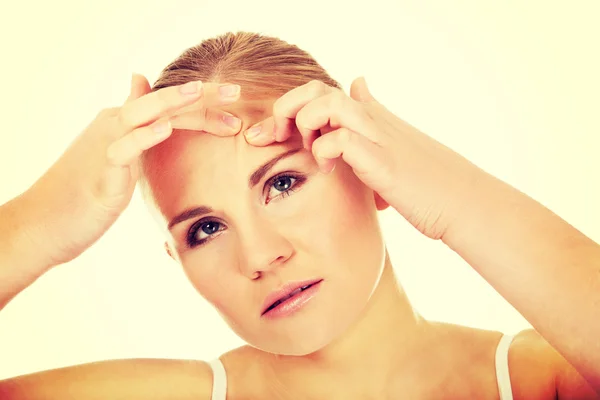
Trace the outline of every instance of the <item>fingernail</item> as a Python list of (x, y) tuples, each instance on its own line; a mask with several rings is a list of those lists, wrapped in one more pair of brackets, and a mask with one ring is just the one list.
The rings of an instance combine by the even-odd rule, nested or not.
[(240, 119), (232, 115), (224, 115), (222, 119), (223, 119), (224, 123), (230, 127), (236, 129), (240, 127), (241, 121)]
[(169, 130), (170, 122), (168, 121), (162, 121), (164, 122), (159, 122), (154, 124), (152, 128), (153, 128), (154, 132), (158, 134), (162, 134)]
[(262, 128), (262, 126), (260, 125), (256, 125), (246, 130), (245, 134), (248, 139), (252, 139), (256, 137), (261, 132)]
[(195, 95), (199, 94), (202, 88), (202, 82), (200, 81), (192, 81), (180, 86), (180, 93), (186, 95)]
[(221, 97), (223, 98), (227, 98), (236, 96), (240, 91), (240, 86), (238, 85), (224, 85), (219, 88), (219, 92)]

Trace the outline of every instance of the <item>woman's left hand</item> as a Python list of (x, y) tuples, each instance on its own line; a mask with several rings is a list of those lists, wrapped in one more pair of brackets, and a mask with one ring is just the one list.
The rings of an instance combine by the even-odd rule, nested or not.
[(353, 170), (359, 179), (372, 189), (422, 233), (433, 239), (441, 239), (452, 222), (459, 218), (462, 209), (468, 206), (471, 191), (481, 179), (486, 179), (489, 175), (457, 153), (416, 129), (389, 111), (372, 96), (363, 77), (353, 80), (349, 97), (341, 90), (329, 86), (319, 81), (313, 81), (291, 90), (279, 98), (273, 106), (273, 116), (255, 125), (261, 125), (260, 134), (250, 139), (248, 133), (249, 129), (245, 132), (248, 143), (259, 146), (285, 141), (292, 135), (295, 124), (303, 138), (305, 148), (311, 150), (322, 171), (329, 172), (334, 168), (336, 160), (341, 157)]
[(600, 246), (539, 203), (518, 190), (482, 170), (455, 152), (401, 120), (372, 97), (363, 79), (353, 81), (349, 98), (340, 90), (315, 81), (291, 90), (274, 103), (273, 117), (259, 123), (264, 126), (256, 140), (248, 142), (262, 146), (274, 142), (288, 139), (296, 126), (321, 167), (329, 172), (339, 156), (352, 168), (357, 176), (420, 231), (431, 238), (440, 239), (466, 261), (538, 331), (515, 339), (514, 350), (553, 368), (552, 373), (559, 385), (551, 389), (561, 398), (597, 398), (592, 390), (600, 394), (600, 347), (598, 343), (600, 325), (589, 322), (598, 320), (600, 300), (599, 290)]

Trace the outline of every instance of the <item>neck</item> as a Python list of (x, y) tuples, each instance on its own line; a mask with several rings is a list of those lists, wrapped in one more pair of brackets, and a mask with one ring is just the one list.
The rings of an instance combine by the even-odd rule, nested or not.
[[(404, 291), (398, 283), (388, 256), (386, 257), (385, 267), (378, 285), (360, 319), (343, 335), (318, 351), (302, 357), (277, 355), (272, 357), (271, 370), (276, 372), (276, 379), (283, 388), (304, 388), (308, 390), (341, 387), (356, 394), (373, 395), (390, 387), (390, 382), (398, 383), (398, 377), (415, 365), (415, 360), (420, 360), (425, 347), (429, 345), (430, 324), (417, 314), (411, 305)], [(307, 382), (315, 382), (314, 386), (307, 387)]]

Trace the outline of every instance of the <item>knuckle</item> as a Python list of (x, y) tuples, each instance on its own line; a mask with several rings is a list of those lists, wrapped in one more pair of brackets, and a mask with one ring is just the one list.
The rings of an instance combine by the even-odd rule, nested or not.
[(272, 113), (274, 117), (284, 116), (285, 112), (285, 104), (287, 100), (287, 96), (285, 95), (276, 100), (273, 105), (272, 109)]
[(352, 132), (349, 129), (345, 128), (340, 128), (338, 132), (339, 132), (339, 138), (342, 143), (347, 145), (348, 144), (353, 140), (354, 136)]
[(119, 156), (119, 147), (120, 143), (119, 142), (115, 142), (109, 146), (106, 152), (106, 158), (108, 163), (112, 165), (118, 165), (120, 161)]
[(329, 122), (332, 128), (341, 128), (341, 115), (346, 112), (346, 103), (344, 97), (338, 93), (332, 93), (325, 97), (325, 105), (329, 111)]
[(125, 107), (119, 110), (116, 114), (116, 119), (120, 125), (129, 131), (129, 130), (133, 128), (133, 124), (129, 116), (129, 113)]
[(320, 95), (325, 93), (327, 88), (326, 84), (319, 80), (311, 80), (307, 85), (311, 93), (315, 95)]
[(335, 108), (340, 107), (344, 105), (346, 99), (344, 94), (340, 92), (333, 92), (335, 93), (331, 93), (328, 97), (328, 102), (330, 107)]
[(295, 117), (296, 121), (300, 121), (304, 120), (307, 114), (310, 110), (310, 109), (307, 105), (303, 105), (296, 113)]
[(325, 85), (322, 81), (317, 79), (314, 79), (308, 82), (308, 84), (309, 86), (314, 88), (316, 89), (320, 89)]
[(119, 161), (117, 156), (115, 152), (116, 151), (111, 148), (110, 147), (106, 154), (106, 159), (108, 164), (114, 166), (119, 164)]
[(303, 129), (313, 129), (310, 127), (309, 120), (310, 120), (308, 114), (309, 110), (305, 107), (300, 110), (297, 114), (295, 118), (295, 122), (301, 133)]

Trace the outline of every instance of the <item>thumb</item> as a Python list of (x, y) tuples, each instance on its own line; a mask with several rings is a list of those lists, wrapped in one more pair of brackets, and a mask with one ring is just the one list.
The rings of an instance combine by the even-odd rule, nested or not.
[(350, 97), (357, 101), (364, 102), (368, 102), (377, 101), (372, 95), (369, 90), (367, 86), (366, 81), (364, 77), (359, 77), (354, 80), (351, 85), (350, 92)]
[(126, 103), (134, 100), (141, 97), (146, 94), (150, 93), (151, 89), (150, 85), (148, 81), (144, 76), (139, 74), (133, 73), (131, 79), (131, 84), (129, 97), (127, 98)]

